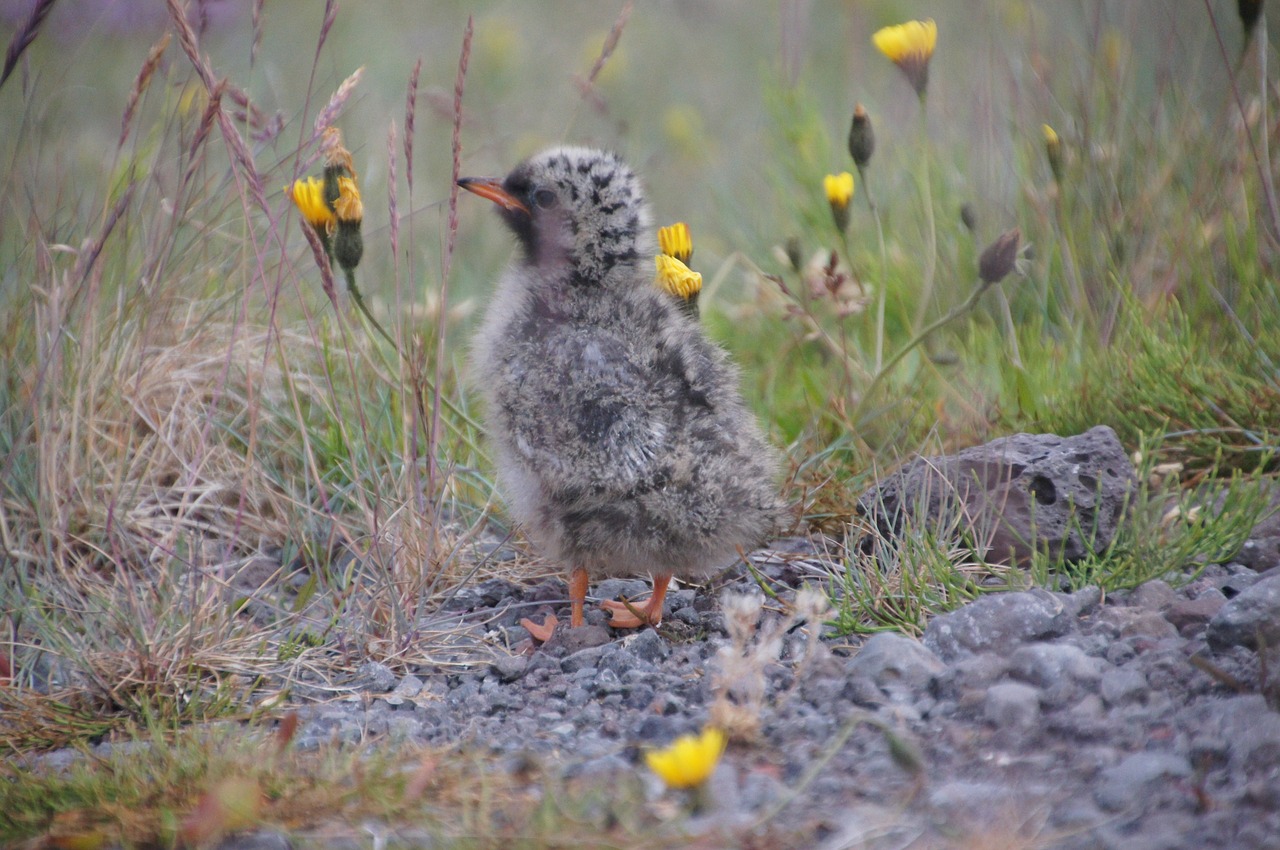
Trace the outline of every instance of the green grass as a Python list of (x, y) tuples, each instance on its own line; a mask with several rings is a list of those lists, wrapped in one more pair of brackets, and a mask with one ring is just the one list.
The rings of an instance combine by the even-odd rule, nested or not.
[[(1214, 29), (1200, 6), (1141, 20), (1135, 8), (991, 2), (965, 10), (938, 8), (940, 39), (926, 104), (870, 45), (871, 32), (908, 14), (896, 3), (814, 4), (808, 35), (780, 31), (772, 6), (705, 16), (639, 3), (588, 96), (581, 86), (618, 12), (595, 3), (566, 18), (506, 0), (441, 5), (425, 17), (411, 3), (386, 3), (381, 20), (343, 8), (323, 36), (320, 10), (302, 2), (275, 7), (258, 34), (245, 19), (201, 33), (193, 56), (174, 38), (148, 67), (146, 57), (168, 23), (118, 34), (108, 15), (75, 25), (57, 8), (0, 92), (0, 496), (0, 673), (0, 738), (11, 755), (135, 734), (163, 742), (152, 765), (99, 765), (65, 776), (5, 766), (5, 827), (24, 837), (70, 829), (169, 840), (208, 788), (246, 769), (268, 800), (258, 817), (289, 826), (322, 809), (399, 820), (425, 816), (411, 804), (374, 811), (366, 798), (398, 782), (390, 754), (384, 769), (335, 754), (320, 775), (353, 781), (351, 796), (310, 802), (292, 757), (257, 766), (251, 741), (225, 755), (187, 725), (237, 716), (307, 664), (336, 680), (367, 657), (403, 666), (436, 664), (449, 634), (432, 630), (430, 616), (460, 582), (513, 569), (475, 561), (469, 546), (503, 519), (465, 373), (466, 338), (512, 247), (488, 210), (463, 204), (450, 231), (452, 96), (467, 15), (476, 26), (459, 126), (463, 173), (494, 174), (557, 140), (614, 146), (642, 171), (660, 224), (686, 219), (693, 229), (706, 326), (739, 363), (748, 400), (790, 461), (785, 494), (801, 507), (803, 528), (841, 538), (874, 476), (917, 454), (949, 451), (1021, 430), (1071, 434), (1106, 423), (1144, 460), (1128, 521), (1110, 546), (1084, 562), (1001, 570), (974, 559), (963, 529), (925, 529), (877, 542), (878, 558), (835, 557), (830, 586), (839, 629), (922, 631), (929, 618), (981, 593), (1020, 585), (1130, 587), (1151, 577), (1186, 578), (1209, 561), (1229, 557), (1266, 508), (1280, 441), (1280, 300), (1273, 187), (1276, 102), (1260, 98), (1262, 66), (1222, 8)], [(328, 295), (284, 185), (321, 169), (314, 120), (358, 66), (365, 75), (335, 106), (366, 205), (360, 291), (395, 346), (371, 330), (346, 294)], [(627, 793), (595, 805), (576, 791), (530, 803), (506, 786), (478, 796), (509, 797), (529, 846), (556, 846), (608, 812), (623, 847), (644, 819)], [(864, 103), (878, 142), (839, 234), (822, 191), (822, 176), (855, 169), (844, 148), (853, 106)], [(474, 830), (455, 844), (501, 835), (506, 808), (462, 799), (486, 781), (470, 763), (446, 780)], [(1015, 226), (1027, 246), (1015, 273), (973, 299), (983, 249)], [(299, 594), (236, 585), (234, 576), (263, 553), (310, 573)], [(1061, 179), (1050, 172), (1041, 123), (1062, 137)], [(1176, 461), (1184, 472), (1149, 483), (1150, 470)], [(421, 57), (417, 100), (406, 110), (407, 86)], [(271, 612), (269, 625), (249, 616), (248, 598)], [(918, 330), (956, 313), (918, 341)]]

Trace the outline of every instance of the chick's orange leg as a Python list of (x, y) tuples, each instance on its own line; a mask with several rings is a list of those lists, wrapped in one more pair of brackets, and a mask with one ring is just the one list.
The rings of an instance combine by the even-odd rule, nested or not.
[[(613, 600), (603, 602), (602, 607), (609, 612), (611, 617), (609, 625), (615, 628), (636, 628), (647, 624), (655, 626), (661, 622), (665, 597), (672, 577), (671, 572), (654, 575), (652, 596), (640, 608), (639, 604)], [(636, 610), (641, 616), (637, 617)]]
[(589, 582), (587, 570), (580, 568), (574, 568), (571, 573), (569, 585), (569, 590), (571, 606), (571, 617), (570, 624), (571, 628), (577, 628), (584, 625), (584, 605)]

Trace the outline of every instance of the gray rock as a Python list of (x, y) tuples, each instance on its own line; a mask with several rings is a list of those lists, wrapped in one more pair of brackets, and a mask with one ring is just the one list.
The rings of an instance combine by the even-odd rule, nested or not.
[(1090, 656), (1078, 647), (1068, 644), (1035, 643), (1018, 648), (1010, 658), (1010, 673), (1016, 678), (1042, 688), (1055, 688), (1069, 682), (1088, 685), (1098, 682), (1102, 675), (1104, 664), (1101, 660)]
[(526, 656), (510, 655), (501, 655), (492, 663), (492, 668), (500, 680), (505, 683), (513, 682), (525, 675), (529, 668), (529, 660)]
[(1040, 692), (1036, 687), (1018, 682), (1002, 682), (987, 689), (983, 712), (984, 717), (998, 728), (1007, 729), (1028, 729), (1037, 722), (1040, 712)]
[(1268, 646), (1280, 646), (1280, 575), (1272, 575), (1261, 579), (1222, 606), (1209, 622), (1206, 633), (1210, 646), (1220, 650), (1237, 645), (1256, 648), (1260, 639)]
[(623, 644), (640, 660), (651, 663), (657, 663), (667, 658), (670, 653), (670, 645), (654, 629), (644, 629), (639, 632), (624, 639)]
[(423, 691), (425, 684), (422, 679), (415, 675), (409, 674), (404, 677), (396, 686), (393, 692), (397, 696), (410, 699), (417, 697)]
[(910, 689), (922, 688), (935, 675), (943, 670), (944, 666), (935, 654), (918, 641), (893, 632), (881, 632), (871, 636), (847, 665), (848, 674), (852, 677), (866, 676), (883, 688), (901, 686)]
[(1105, 548), (1113, 538), (1136, 478), (1131, 461), (1112, 428), (1100, 425), (1083, 434), (1065, 438), (1050, 434), (1017, 434), (947, 456), (917, 459), (863, 495), (858, 504), (882, 535), (894, 536), (906, 525), (948, 530), (959, 520), (967, 527), (968, 539), (978, 543), (986, 560), (1023, 564), (1038, 550), (1073, 561)]
[(1147, 582), (1135, 588), (1130, 598), (1130, 604), (1149, 609), (1159, 611), (1172, 604), (1178, 599), (1176, 592), (1164, 581), (1158, 579)]
[(1022, 643), (1061, 636), (1070, 630), (1074, 620), (1065, 612), (1062, 602), (1045, 590), (1033, 590), (1024, 592), (990, 594), (948, 614), (932, 619), (925, 630), (924, 645), (945, 661), (951, 661), (966, 653), (991, 651), (999, 653), (1010, 653)]
[(273, 829), (259, 829), (251, 832), (241, 832), (223, 839), (214, 846), (219, 850), (291, 850), (293, 845), (287, 835)]
[(398, 682), (398, 677), (390, 668), (380, 663), (372, 661), (367, 661), (358, 668), (355, 675), (355, 687), (374, 692), (388, 692), (395, 688)]
[(1102, 592), (1099, 587), (1090, 585), (1072, 593), (1058, 593), (1054, 594), (1063, 604), (1065, 610), (1072, 618), (1091, 615), (1100, 607), (1102, 600)]
[(1149, 689), (1147, 680), (1142, 671), (1129, 667), (1118, 669), (1110, 669), (1102, 674), (1100, 686), (1101, 697), (1108, 706), (1122, 705), (1137, 702), (1145, 702)]
[(1129, 756), (1116, 765), (1105, 769), (1101, 772), (1100, 781), (1094, 792), (1095, 801), (1105, 810), (1115, 812), (1135, 807), (1150, 793), (1160, 785), (1166, 785), (1191, 775), (1191, 766), (1185, 756), (1172, 753), (1147, 751), (1136, 753)]
[(606, 646), (594, 646), (577, 651), (561, 660), (561, 667), (564, 672), (572, 674), (585, 670), (595, 670), (598, 666), (606, 651)]

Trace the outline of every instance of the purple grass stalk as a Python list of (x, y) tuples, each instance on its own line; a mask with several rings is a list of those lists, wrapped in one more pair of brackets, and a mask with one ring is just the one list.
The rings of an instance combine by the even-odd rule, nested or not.
[(166, 0), (168, 10), (177, 30), (180, 45), (208, 91), (212, 91), (217, 84), (212, 71), (199, 53), (197, 36), (188, 19), (180, 0)]
[(318, 62), (319, 56), (329, 33), (335, 21), (338, 10), (338, 5), (336, 0), (326, 0), (324, 16), (318, 39), (315, 56), (315, 61)]
[(122, 118), (121, 131), (117, 147), (122, 147), (126, 139), (138, 104), (142, 95), (146, 90), (153, 75), (171, 39), (171, 33), (167, 32), (151, 48), (142, 66), (130, 92)]
[(3, 69), (0, 73), (0, 88), (13, 71), (22, 55), (37, 36), (46, 17), (51, 10), (56, 0), (36, 0), (26, 18), (17, 28), (5, 54)]
[(304, 223), (301, 228), (309, 243), (316, 263), (321, 273), (322, 288), (335, 310), (339, 309), (335, 280), (329, 259), (317, 233), (310, 225)]
[(422, 64), (422, 60), (420, 56), (416, 62), (410, 77), (407, 95), (406, 110), (404, 148), (406, 163), (406, 178), (408, 190), (411, 198), (413, 187), (413, 149), (418, 88)]
[(440, 427), (440, 398), (443, 364), (445, 359), (449, 281), (458, 225), (458, 180), (461, 175), (461, 144), (460, 135), (463, 113), (463, 97), (473, 33), (473, 17), (469, 15), (464, 35), (454, 89), (452, 141), (452, 171), (450, 186), (446, 247), (442, 265), (442, 274), (439, 306), (437, 344), (432, 403), (430, 439), (428, 450), (429, 482), (434, 483), (437, 479), (437, 451)]
[(128, 208), (137, 184), (131, 181), (124, 192), (111, 209), (100, 232), (87, 249), (81, 252), (71, 276), (78, 279), (81, 285), (76, 294), (76, 298), (83, 290), (83, 284), (90, 274), (108, 239)]
[(595, 86), (595, 81), (606, 63), (615, 51), (621, 35), (629, 20), (633, 7), (631, 0), (626, 1), (602, 46), (601, 51), (585, 79), (574, 74), (574, 80), (583, 99), (589, 102), (596, 111), (602, 113), (608, 113), (607, 104)]
[(389, 214), (390, 244), (392, 249), (393, 261), (398, 276), (399, 219), (398, 215), (397, 176), (397, 161), (396, 148), (397, 134), (394, 119), (392, 119), (389, 128), (387, 145), (388, 151), (388, 192)]
[(209, 95), (208, 102), (192, 140), (187, 153), (189, 164), (187, 172), (184, 176), (182, 185), (186, 184), (194, 171), (197, 154), (206, 142), (215, 120), (216, 116), (221, 109), (221, 99), (225, 90), (225, 82), (219, 84)]
[(633, 7), (631, 0), (627, 0), (614, 23), (602, 46), (601, 52), (595, 61), (587, 78), (587, 84), (592, 87), (604, 66), (616, 49), (623, 31), (627, 24), (632, 13)]
[(263, 34), (263, 11), (265, 0), (254, 0), (252, 8), (251, 17), (253, 36), (250, 55), (250, 68), (253, 68), (259, 51), (261, 46)]
[(314, 124), (312, 142), (321, 137), (326, 129), (334, 123), (354, 89), (359, 83), (365, 68), (361, 66), (342, 82), (331, 97), (329, 101), (317, 116)]

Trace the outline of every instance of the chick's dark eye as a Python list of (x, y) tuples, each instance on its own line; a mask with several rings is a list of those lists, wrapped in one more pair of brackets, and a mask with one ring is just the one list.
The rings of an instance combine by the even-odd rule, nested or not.
[(545, 187), (534, 192), (533, 196), (533, 200), (536, 206), (545, 209), (549, 209), (557, 205), (558, 198), (554, 191)]

